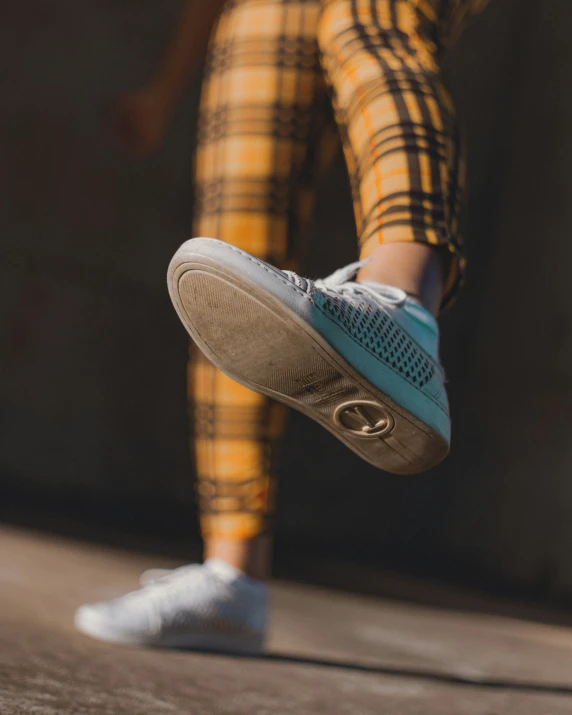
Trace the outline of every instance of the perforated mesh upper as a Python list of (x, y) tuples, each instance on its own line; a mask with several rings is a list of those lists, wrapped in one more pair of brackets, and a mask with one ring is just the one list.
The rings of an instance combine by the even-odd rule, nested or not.
[(345, 328), (349, 334), (374, 353), (384, 362), (400, 373), (417, 387), (423, 387), (431, 380), (435, 372), (435, 368), (433, 364), (390, 316), (367, 300), (358, 296), (343, 295), (338, 297), (321, 291), (321, 304), (328, 314)]

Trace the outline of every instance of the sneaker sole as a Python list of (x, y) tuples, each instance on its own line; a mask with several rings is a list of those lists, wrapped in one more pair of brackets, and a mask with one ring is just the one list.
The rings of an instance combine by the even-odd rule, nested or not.
[(222, 258), (194, 248), (191, 240), (179, 249), (170, 264), (168, 274), (169, 292), (177, 313), (193, 340), (214, 365), (238, 383), (296, 409), (320, 424), (364, 460), (377, 467), (398, 474), (412, 474), (427, 470), (442, 461), (448, 453), (449, 446), (446, 440), (370, 383), (360, 374), (316, 331), (278, 298)]
[(115, 627), (109, 625), (96, 614), (80, 608), (75, 617), (75, 626), (78, 631), (100, 641), (117, 644), (191, 650), (253, 656), (261, 655), (264, 651), (264, 637), (255, 635), (214, 633), (175, 633), (156, 637), (142, 636), (136, 634), (121, 632)]

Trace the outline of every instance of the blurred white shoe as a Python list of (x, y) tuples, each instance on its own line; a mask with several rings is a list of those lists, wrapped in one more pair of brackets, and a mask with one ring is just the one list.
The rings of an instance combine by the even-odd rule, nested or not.
[(267, 586), (263, 583), (248, 577), (222, 560), (211, 559), (202, 564), (187, 565), (171, 571), (151, 570), (142, 588), (110, 601), (83, 605), (75, 613), (75, 626), (82, 632), (97, 639), (109, 642), (257, 655), (263, 650), (266, 631), (267, 609)]

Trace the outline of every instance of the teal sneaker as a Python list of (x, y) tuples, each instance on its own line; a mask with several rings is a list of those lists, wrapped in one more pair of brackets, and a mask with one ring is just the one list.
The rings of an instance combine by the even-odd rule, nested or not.
[(438, 464), (448, 453), (450, 441), (450, 417), (443, 370), (438, 356), (439, 330), (433, 316), (399, 289), (375, 283), (358, 283), (354, 280), (363, 262), (354, 263), (321, 280), (309, 280), (289, 271), (282, 271), (229, 244), (209, 238), (195, 238), (183, 244), (172, 259), (168, 273), (169, 292), (177, 313), (196, 344), (217, 367), (242, 385), (294, 407), (322, 425), (367, 462), (392, 473), (417, 473)]

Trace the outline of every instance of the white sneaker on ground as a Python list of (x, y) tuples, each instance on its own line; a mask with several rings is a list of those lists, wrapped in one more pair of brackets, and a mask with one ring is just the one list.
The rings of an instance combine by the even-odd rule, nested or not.
[(400, 289), (375, 283), (357, 283), (354, 279), (363, 262), (349, 265), (323, 280), (311, 281), (289, 271), (281, 271), (235, 247), (214, 239), (198, 238), (185, 242), (172, 259), (168, 273), (169, 292), (180, 318), (199, 347), (217, 367), (241, 384), (292, 406), (320, 423), (366, 461), (393, 473), (416, 473), (434, 466), (448, 454), (450, 439), (450, 419), (444, 377), (438, 354), (439, 332), (435, 318)]
[(195, 564), (181, 567), (149, 580), (142, 588), (110, 601), (83, 605), (76, 612), (75, 625), (82, 632), (100, 640), (119, 643), (202, 650), (253, 655), (261, 653), (264, 645), (267, 615), (267, 586), (262, 582), (249, 578), (222, 560), (209, 558), (203, 565)]

